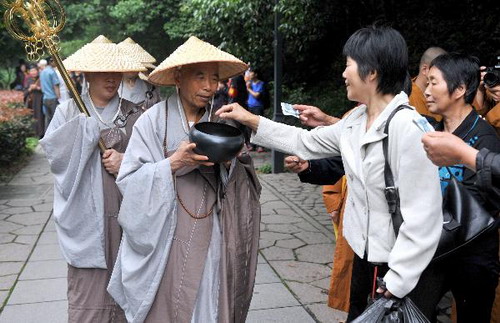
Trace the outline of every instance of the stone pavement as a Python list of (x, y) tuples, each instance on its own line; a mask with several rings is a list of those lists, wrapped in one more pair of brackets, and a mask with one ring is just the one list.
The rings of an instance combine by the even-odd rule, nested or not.
[[(261, 197), (262, 213), (260, 251), (256, 283), (250, 311), (247, 322), (255, 323), (266, 322), (338, 322), (346, 318), (344, 313), (331, 309), (326, 305), (334, 244), (331, 222), (323, 206), (320, 187), (300, 183), (296, 175), (288, 173), (259, 175), (263, 189)], [(51, 218), (52, 206), (52, 178), (42, 150), (38, 147), (32, 160), (10, 183), (0, 186), (0, 323), (46, 322), (55, 323), (67, 321), (66, 278), (66, 265), (60, 254), (54, 223)], [(270, 153), (253, 153), (256, 168), (269, 162)]]

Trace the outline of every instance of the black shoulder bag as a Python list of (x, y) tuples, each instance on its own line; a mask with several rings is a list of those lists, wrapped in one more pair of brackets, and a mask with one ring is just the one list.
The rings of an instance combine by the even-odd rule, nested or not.
[[(434, 256), (433, 261), (444, 258), (477, 238), (483, 233), (488, 231), (495, 226), (495, 220), (491, 215), (471, 194), (463, 184), (458, 181), (450, 170), (451, 178), (443, 200), (443, 227), (438, 247)], [(395, 187), (393, 175), (388, 162), (388, 135), (389, 125), (391, 120), (396, 113), (404, 108), (410, 108), (407, 106), (401, 105), (394, 110), (389, 116), (386, 123), (384, 131), (387, 136), (383, 140), (383, 150), (385, 161), (384, 171), (385, 185), (385, 194), (392, 219), (394, 230), (397, 238), (400, 226), (403, 222), (403, 218), (400, 210), (400, 202), (398, 189)]]

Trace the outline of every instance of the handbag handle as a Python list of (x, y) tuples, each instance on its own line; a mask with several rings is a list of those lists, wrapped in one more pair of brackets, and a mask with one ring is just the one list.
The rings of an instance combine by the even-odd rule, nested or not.
[(398, 237), (399, 229), (403, 222), (403, 218), (399, 209), (400, 203), (399, 194), (398, 190), (395, 186), (393, 174), (388, 161), (388, 134), (390, 122), (396, 113), (401, 110), (406, 108), (411, 110), (411, 107), (405, 105), (401, 105), (394, 109), (391, 113), (387, 119), (384, 130), (384, 132), (387, 136), (382, 140), (384, 159), (385, 161), (384, 168), (385, 191), (385, 196), (388, 204), (389, 212), (392, 218), (392, 222), (396, 237)]

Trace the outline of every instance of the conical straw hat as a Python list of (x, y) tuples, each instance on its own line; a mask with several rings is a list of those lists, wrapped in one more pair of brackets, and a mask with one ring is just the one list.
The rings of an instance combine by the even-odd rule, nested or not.
[(142, 47), (129, 37), (122, 41), (123, 42), (118, 43), (118, 46), (128, 54), (132, 56), (136, 60), (142, 63), (151, 63), (145, 67), (150, 67), (152, 63), (156, 63), (156, 59), (145, 50)]
[(168, 85), (175, 85), (174, 74), (176, 69), (184, 65), (199, 63), (217, 62), (219, 67), (219, 79), (226, 79), (244, 72), (248, 68), (247, 64), (230, 54), (219, 49), (214, 46), (195, 37), (191, 36), (184, 44), (180, 46), (168, 57), (150, 74), (149, 79), (153, 84)]
[(115, 44), (105, 37), (100, 35), (90, 43), (85, 45), (66, 59), (63, 62), (68, 71), (91, 72), (138, 72), (147, 70), (141, 63), (141, 62), (128, 55)]

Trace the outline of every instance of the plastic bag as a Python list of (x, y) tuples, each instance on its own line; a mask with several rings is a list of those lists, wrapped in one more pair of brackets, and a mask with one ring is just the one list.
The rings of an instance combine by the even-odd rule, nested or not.
[(372, 305), (368, 306), (366, 310), (358, 317), (351, 323), (428, 323), (430, 322), (425, 316), (417, 307), (410, 298), (406, 297), (402, 299), (381, 297), (375, 301)]

